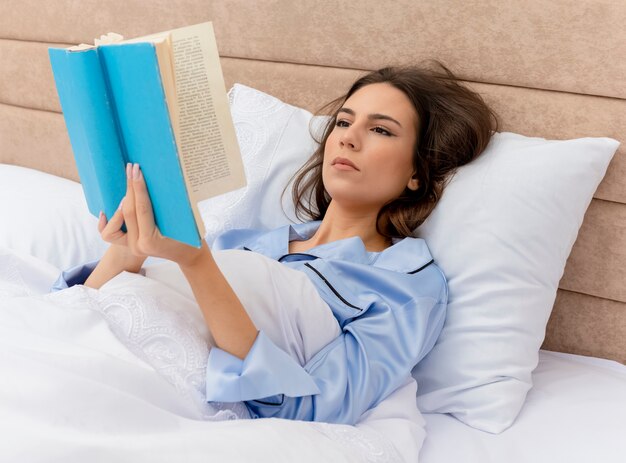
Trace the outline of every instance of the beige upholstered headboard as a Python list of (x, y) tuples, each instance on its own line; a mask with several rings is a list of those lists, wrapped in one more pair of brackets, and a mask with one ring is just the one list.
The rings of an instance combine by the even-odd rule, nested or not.
[(291, 103), (314, 110), (341, 91), (358, 73), (390, 64), (409, 63), (436, 57), (480, 91), (500, 115), (502, 130), (550, 138), (571, 138), (585, 136), (610, 136), (623, 142), (592, 202), (567, 265), (547, 331), (545, 349), (611, 358), (626, 363), (626, 136), (626, 2), (615, 0), (527, 0), (516, 2), (493, 0), (382, 1), (278, 0), (89, 0), (77, 1), (3, 0), (0, 4), (0, 162), (23, 165), (77, 180), (77, 175), (48, 60), (47, 46), (91, 42), (95, 36), (112, 31), (131, 37), (210, 20), (214, 23), (227, 85), (240, 82), (272, 94)]

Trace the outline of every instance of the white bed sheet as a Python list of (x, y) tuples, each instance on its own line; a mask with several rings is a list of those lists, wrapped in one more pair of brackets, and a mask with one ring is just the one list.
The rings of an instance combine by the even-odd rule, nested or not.
[[(424, 438), (424, 420), (414, 406), (416, 387), (413, 379), (364, 416), (356, 426), (349, 426), (274, 419), (254, 420), (206, 421), (193, 400), (172, 386), (171, 379), (131, 351), (111, 329), (111, 320), (90, 306), (90, 297), (99, 292), (80, 286), (71, 288), (61, 297), (44, 295), (58, 274), (58, 269), (31, 256), (0, 248), (0, 461), (56, 462), (125, 462), (218, 461), (293, 462), (389, 462), (416, 461)], [(156, 297), (173, 297), (164, 284)]]
[(614, 361), (540, 350), (539, 364), (533, 374), (534, 385), (519, 416), (513, 426), (497, 436), (477, 430), (463, 424), (451, 416), (440, 414), (425, 414), (427, 436), (420, 457), (420, 463), (478, 462), (483, 463), (553, 463), (558, 462), (579, 463), (595, 461), (605, 463), (626, 463), (626, 366)]

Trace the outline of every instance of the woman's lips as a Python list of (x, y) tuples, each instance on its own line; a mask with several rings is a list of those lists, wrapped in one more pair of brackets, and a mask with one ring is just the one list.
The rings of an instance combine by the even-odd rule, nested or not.
[(343, 158), (335, 158), (332, 163), (333, 164), (331, 165), (340, 170), (354, 170), (358, 171), (359, 170), (350, 160)]

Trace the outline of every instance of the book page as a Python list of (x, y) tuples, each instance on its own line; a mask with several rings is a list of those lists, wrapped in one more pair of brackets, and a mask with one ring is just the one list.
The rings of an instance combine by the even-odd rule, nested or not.
[(199, 215), (196, 202), (246, 186), (245, 174), (228, 102), (219, 59), (217, 47), (211, 22), (197, 25), (171, 31), (173, 58), (175, 73), (177, 110), (177, 120), (173, 120), (183, 171), (194, 213)]

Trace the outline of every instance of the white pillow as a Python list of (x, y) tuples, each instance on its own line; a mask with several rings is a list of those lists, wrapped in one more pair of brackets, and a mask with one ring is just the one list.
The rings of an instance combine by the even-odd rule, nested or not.
[(97, 219), (89, 214), (81, 185), (73, 181), (28, 168), (0, 163), (0, 245), (36, 257), (49, 263), (59, 269), (63, 269), (101, 257), (108, 245), (102, 241), (97, 229)]
[(477, 160), (461, 168), (445, 190), (437, 207), (415, 235), (426, 240), (435, 259), (448, 278), (450, 296), (445, 326), (435, 347), (413, 372), (418, 381), (418, 404), (423, 412), (449, 413), (477, 429), (498, 433), (511, 425), (522, 407), (527, 391), (532, 387), (531, 374), (538, 362), (538, 353), (567, 259), (590, 201), (619, 143), (609, 138), (585, 138), (561, 141), (554, 141), (508, 133), (499, 133), (494, 135), (487, 149)]
[[(531, 372), (535, 367), (559, 281), (587, 207), (618, 145), (617, 141), (606, 138), (589, 138), (555, 141), (507, 133), (495, 134), (485, 153), (474, 162), (459, 169), (430, 218), (416, 231), (416, 235), (425, 238), (437, 262), (449, 279), (450, 297), (447, 321), (440, 339), (432, 351), (413, 372), (419, 384), (418, 403), (423, 411), (450, 413), (471, 426), (497, 434), (510, 426), (519, 412), (531, 383)], [(289, 191), (285, 199), (287, 215), (280, 209), (280, 192), (290, 177), (311, 155), (316, 145), (309, 134), (311, 114), (252, 88), (236, 85), (231, 92), (231, 108), (248, 173), (249, 191), (238, 191), (236, 199), (221, 197), (208, 218), (219, 228), (224, 208), (228, 211), (222, 229), (234, 226), (273, 228), (288, 223), (293, 211)]]
[(313, 116), (310, 112), (285, 103), (272, 96), (240, 84), (235, 84), (229, 92), (230, 108), (243, 160), (247, 181), (246, 187), (199, 203), (199, 209), (207, 230), (206, 241), (210, 245), (221, 232), (235, 228), (260, 228), (269, 229), (296, 221), (290, 187), (286, 190), (281, 208), (280, 198), (282, 191), (293, 175), (311, 155), (317, 146), (311, 134), (319, 131), (326, 118)]

